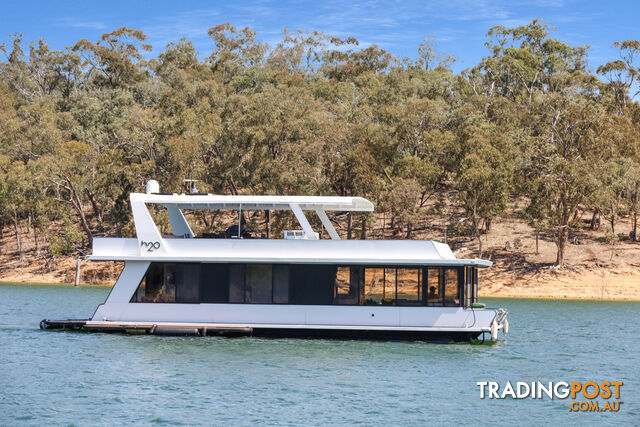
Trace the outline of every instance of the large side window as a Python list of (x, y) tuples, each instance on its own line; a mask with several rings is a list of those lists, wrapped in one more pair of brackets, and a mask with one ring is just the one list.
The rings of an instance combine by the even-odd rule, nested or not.
[(229, 274), (229, 303), (245, 303), (245, 264), (231, 264)]
[(459, 289), (459, 285), (458, 268), (446, 268), (445, 271), (445, 289), (444, 296), (445, 306), (460, 306)]
[(200, 301), (204, 303), (225, 303), (229, 302), (229, 264), (222, 264), (208, 263), (202, 265), (201, 282), (200, 297)]
[(130, 302), (164, 302), (163, 281), (163, 277), (164, 271), (162, 263), (151, 263), (146, 273), (133, 296)]
[(337, 267), (335, 285), (334, 303), (339, 304), (358, 304), (359, 299), (358, 296), (360, 284), (360, 267)]
[(160, 302), (175, 302), (176, 288), (176, 264), (172, 263), (164, 264), (164, 285), (162, 291), (162, 295), (163, 301), (157, 301)]
[(176, 296), (175, 301), (179, 303), (200, 303), (201, 264), (187, 263), (182, 264), (175, 264), (175, 283), (176, 281), (175, 292)]
[(246, 269), (246, 303), (269, 304), (272, 302), (272, 265), (268, 264), (247, 264)]
[(364, 279), (364, 290), (362, 298), (362, 303), (366, 305), (380, 305), (386, 293), (385, 291), (384, 268), (365, 268)]
[(385, 268), (385, 278), (383, 291), (382, 302), (385, 305), (390, 305), (394, 303), (396, 298), (396, 268)]
[(421, 305), (421, 269), (413, 268), (397, 268), (397, 297), (396, 301), (397, 305)]
[(290, 290), (289, 301), (291, 304), (312, 305), (332, 305), (334, 292), (336, 272), (336, 267), (329, 265), (304, 265), (292, 264), (290, 267)]
[(427, 271), (426, 292), (426, 297), (427, 305), (432, 306), (443, 306), (443, 268), (429, 268), (424, 270)]
[(161, 303), (200, 303), (201, 264), (189, 263), (151, 263), (143, 279), (130, 302)]
[(277, 264), (273, 266), (273, 303), (280, 304), (285, 304), (289, 302), (289, 285), (290, 281), (289, 266)]

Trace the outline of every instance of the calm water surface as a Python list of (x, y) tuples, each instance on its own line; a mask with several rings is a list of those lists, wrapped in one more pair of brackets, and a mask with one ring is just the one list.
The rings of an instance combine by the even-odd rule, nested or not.
[[(515, 300), (485, 300), (491, 305), (509, 308), (510, 334), (495, 345), (441, 344), (386, 342), (196, 337), (167, 337), (42, 331), (37, 328), (41, 318), (88, 318), (109, 293), (109, 288), (0, 284), (0, 425), (24, 424), (219, 424), (385, 424), (454, 423), (532, 424), (543, 422), (558, 424), (640, 424), (640, 303)], [(476, 380), (549, 381), (624, 380), (620, 413), (569, 413), (569, 400), (480, 400)]]

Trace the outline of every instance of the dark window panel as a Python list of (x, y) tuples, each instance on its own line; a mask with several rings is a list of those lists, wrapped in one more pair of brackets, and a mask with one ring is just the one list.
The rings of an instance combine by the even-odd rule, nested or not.
[(278, 304), (285, 304), (289, 302), (290, 273), (290, 269), (289, 265), (275, 264), (273, 267), (273, 303)]
[(202, 265), (200, 293), (200, 301), (204, 303), (229, 303), (229, 274), (230, 268), (229, 264), (224, 264), (206, 263)]
[(242, 264), (230, 264), (229, 285), (229, 302), (234, 303), (245, 303), (245, 266)]
[(446, 306), (460, 306), (459, 289), (458, 268), (446, 268), (445, 271), (445, 281), (444, 304)]
[(443, 268), (429, 268), (424, 270), (427, 272), (427, 278), (426, 282), (427, 288), (425, 292), (426, 297), (427, 305), (432, 306), (443, 306), (443, 286), (444, 282), (443, 277)]
[(291, 283), (290, 290), (290, 304), (317, 305), (327, 305), (332, 304), (336, 270), (336, 266), (324, 265), (300, 265), (294, 264), (290, 266), (290, 279)]
[(268, 264), (247, 264), (246, 269), (246, 302), (260, 304), (272, 304), (272, 265)]

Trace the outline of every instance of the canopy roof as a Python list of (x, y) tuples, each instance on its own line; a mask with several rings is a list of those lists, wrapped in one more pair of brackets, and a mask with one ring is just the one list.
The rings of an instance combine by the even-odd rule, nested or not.
[(198, 209), (202, 210), (211, 209), (236, 210), (240, 209), (247, 210), (290, 210), (292, 205), (298, 205), (302, 210), (349, 211), (372, 212), (375, 206), (369, 201), (360, 197), (310, 196), (230, 195), (202, 194), (157, 194), (131, 193), (131, 200), (158, 204), (166, 206), (171, 205), (181, 209)]

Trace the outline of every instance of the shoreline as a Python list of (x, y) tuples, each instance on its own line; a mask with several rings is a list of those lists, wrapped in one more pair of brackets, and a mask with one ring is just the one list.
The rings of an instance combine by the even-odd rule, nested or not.
[[(508, 291), (503, 288), (501, 292), (485, 292), (479, 291), (479, 299), (485, 298), (506, 299), (525, 299), (542, 300), (565, 301), (576, 301), (629, 302), (640, 302), (640, 295), (603, 295), (599, 297), (592, 295), (579, 295), (572, 292), (564, 295), (550, 295), (543, 290), (537, 287), (530, 287), (525, 291), (521, 288), (514, 288), (519, 292)], [(39, 286), (53, 286), (74, 287), (74, 283), (34, 282), (0, 280), (0, 285)], [(112, 287), (114, 284), (100, 283), (81, 283), (76, 287)], [(549, 283), (549, 285), (540, 287), (544, 288), (558, 284)]]
[(541, 300), (564, 301), (578, 301), (609, 302), (640, 302), (640, 297), (622, 298), (600, 298), (572, 296), (559, 297), (542, 295), (509, 295), (487, 294), (480, 293), (478, 297), (480, 301), (482, 298), (503, 299), (522, 299)]

